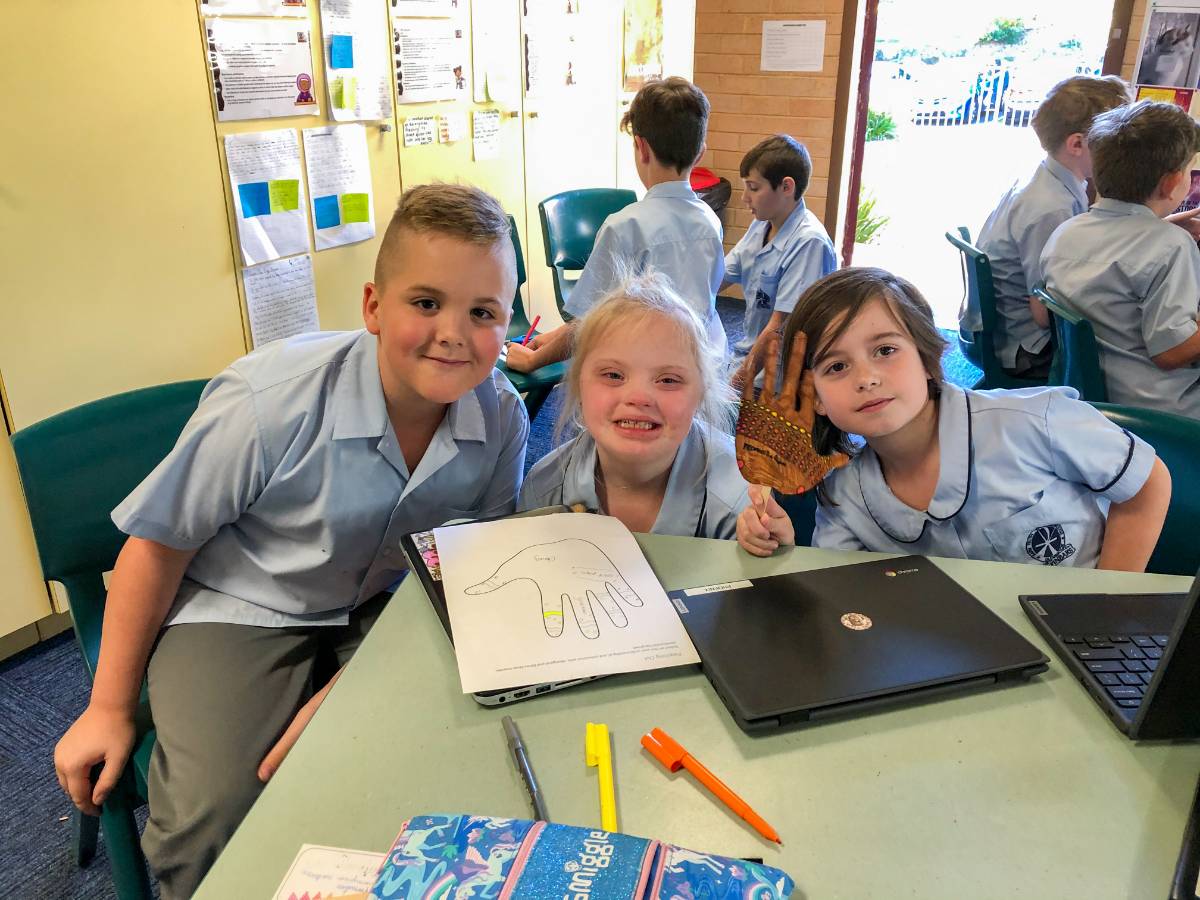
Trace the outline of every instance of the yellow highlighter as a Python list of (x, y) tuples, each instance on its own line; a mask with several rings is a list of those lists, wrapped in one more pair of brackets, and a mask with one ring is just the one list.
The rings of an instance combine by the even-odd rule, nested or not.
[(610, 833), (618, 831), (614, 787), (610, 739), (607, 725), (588, 722), (586, 727), (585, 742), (585, 758), (587, 766), (598, 766), (599, 796), (602, 828)]

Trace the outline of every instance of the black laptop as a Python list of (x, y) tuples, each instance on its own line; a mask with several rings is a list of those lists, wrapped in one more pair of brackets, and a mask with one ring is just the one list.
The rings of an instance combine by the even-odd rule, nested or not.
[(1200, 614), (1197, 610), (1200, 581), (1199, 574), (1188, 594), (1081, 594), (1020, 596), (1022, 608), (1059, 657), (1124, 734), (1137, 740), (1200, 738)]
[(764, 731), (977, 687), (1027, 679), (1047, 669), (1048, 658), (926, 558), (911, 556), (669, 592), (701, 658), (704, 672), (740, 727), (747, 732)]

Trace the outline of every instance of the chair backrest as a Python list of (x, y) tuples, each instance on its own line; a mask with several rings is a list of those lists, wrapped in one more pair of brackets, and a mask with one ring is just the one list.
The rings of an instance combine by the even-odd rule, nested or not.
[(636, 201), (636, 195), (632, 190), (605, 188), (568, 190), (547, 198), (538, 204), (546, 255), (546, 265), (558, 270), (582, 270), (591, 254), (597, 233), (605, 220), (609, 216)]
[(959, 226), (957, 235), (951, 231), (945, 233), (946, 240), (959, 250), (965, 276), (968, 306), (979, 309), (982, 327), (974, 336), (979, 362), (984, 374), (983, 386), (988, 387), (1005, 387), (1012, 380), (1006, 376), (995, 353), (995, 337), (997, 316), (994, 284), (991, 264), (988, 255), (972, 244), (968, 228)]
[(1056, 352), (1051, 368), (1049, 384), (1073, 386), (1084, 400), (1103, 403), (1108, 401), (1106, 384), (1100, 364), (1097, 344), (1092, 323), (1068, 306), (1064, 300), (1043, 285), (1037, 285), (1033, 291), (1052, 315), (1056, 339)]
[(512, 316), (508, 330), (507, 337), (511, 340), (523, 338), (531, 325), (524, 307), (521, 292), (521, 288), (527, 280), (527, 276), (520, 238), (515, 218), (509, 213), (508, 218), (516, 260), (516, 271), (517, 277)]
[(90, 673), (94, 673), (98, 651), (105, 595), (101, 574), (111, 569), (126, 538), (113, 524), (109, 514), (169, 452), (196, 406), (207, 380), (195, 380), (147, 387), (81, 405), (17, 431), (11, 439), (33, 528), (44, 578), (62, 583), (66, 587), (76, 630)]
[(1146, 571), (1193, 576), (1200, 567), (1200, 542), (1196, 538), (1196, 526), (1200, 519), (1200, 460), (1195, 451), (1200, 445), (1200, 421), (1169, 412), (1105, 403), (1093, 403), (1107, 418), (1151, 444), (1172, 475), (1172, 496), (1163, 530)]

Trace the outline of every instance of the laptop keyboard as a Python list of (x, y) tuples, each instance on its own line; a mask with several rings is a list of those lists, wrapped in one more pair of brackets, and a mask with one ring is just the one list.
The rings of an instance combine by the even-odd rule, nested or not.
[(1157, 668), (1168, 641), (1168, 635), (1088, 635), (1084, 636), (1064, 636), (1062, 640), (1099, 682), (1119, 706), (1132, 709), (1140, 705), (1144, 692)]

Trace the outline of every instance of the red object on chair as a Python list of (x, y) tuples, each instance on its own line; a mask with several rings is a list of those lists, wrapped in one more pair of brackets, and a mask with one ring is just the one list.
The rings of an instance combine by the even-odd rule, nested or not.
[(703, 167), (694, 167), (690, 176), (690, 185), (693, 190), (697, 191), (717, 185), (720, 180), (710, 169)]

